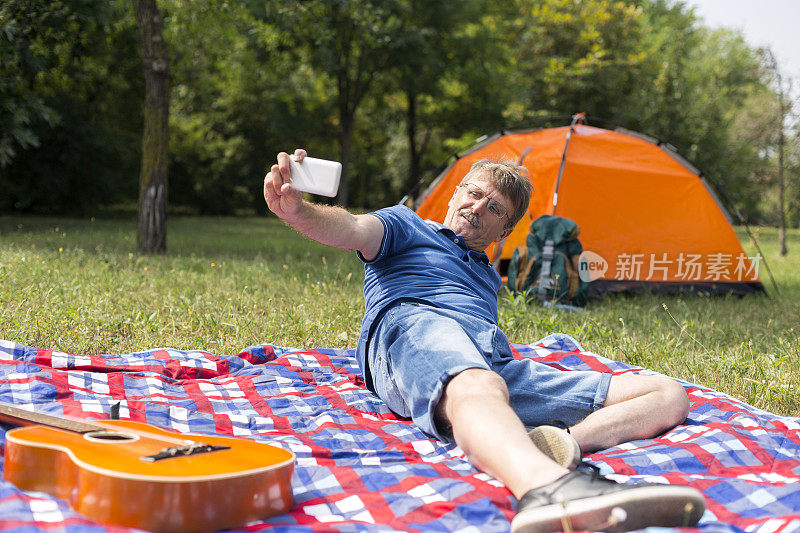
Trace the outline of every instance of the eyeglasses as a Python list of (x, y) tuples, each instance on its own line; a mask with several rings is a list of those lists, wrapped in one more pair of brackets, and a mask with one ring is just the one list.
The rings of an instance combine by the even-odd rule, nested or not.
[[(457, 186), (466, 189), (466, 195), (477, 202), (486, 197), (486, 193), (479, 187), (470, 183), (465, 183)], [(501, 219), (508, 214), (507, 208), (497, 201), (489, 197), (487, 207), (488, 211), (498, 218)]]

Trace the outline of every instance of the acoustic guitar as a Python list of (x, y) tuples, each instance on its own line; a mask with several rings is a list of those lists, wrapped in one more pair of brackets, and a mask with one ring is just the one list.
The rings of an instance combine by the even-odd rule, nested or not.
[(183, 532), (231, 528), (286, 512), (292, 505), (291, 479), (295, 458), (292, 452), (270, 445), (245, 439), (172, 433), (144, 423), (120, 420), (78, 421), (20, 409), (0, 402), (0, 420), (18, 426), (6, 433), (4, 479), (25, 490), (46, 492), (65, 501), (76, 511), (97, 522), (156, 531)]

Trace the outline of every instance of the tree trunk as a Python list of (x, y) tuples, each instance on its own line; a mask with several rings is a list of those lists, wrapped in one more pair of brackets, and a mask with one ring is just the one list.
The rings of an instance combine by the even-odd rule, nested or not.
[(779, 227), (779, 239), (780, 255), (785, 256), (788, 252), (786, 242), (786, 227), (785, 192), (785, 185), (783, 164), (783, 145), (780, 146), (781, 153), (779, 159), (779, 167), (778, 171), (779, 175), (779, 208), (780, 212)]
[(780, 255), (784, 257), (788, 253), (786, 241), (786, 217), (785, 194), (786, 187), (785, 178), (785, 162), (784, 157), (786, 140), (784, 126), (786, 117), (791, 109), (786, 101), (786, 96), (782, 86), (779, 92), (780, 102), (780, 124), (778, 154), (779, 158), (778, 173), (779, 201), (780, 218), (779, 221), (779, 237)]
[(340, 117), (341, 126), (340, 137), (340, 144), (342, 171), (341, 173), (339, 193), (337, 198), (339, 206), (347, 207), (349, 194), (349, 181), (348, 177), (349, 166), (352, 148), (352, 141), (354, 126), (354, 116), (351, 114), (342, 114)]
[(778, 187), (779, 199), (778, 203), (779, 215), (779, 247), (781, 256), (787, 255), (786, 234), (785, 189), (784, 169), (785, 129), (786, 117), (791, 109), (791, 105), (787, 100), (787, 94), (791, 94), (791, 79), (789, 83), (788, 91), (785, 87), (783, 79), (774, 55), (771, 49), (767, 48), (764, 52), (774, 73), (776, 82), (779, 107), (778, 126)]
[(162, 253), (166, 251), (166, 215), (167, 193), (169, 88), (168, 57), (167, 45), (162, 36), (161, 27), (161, 18), (155, 0), (132, 0), (136, 19), (142, 45), (142, 54), (145, 77), (145, 96), (144, 127), (142, 147), (142, 161), (140, 175), (138, 233), (137, 244), (139, 251), (146, 253)]
[(410, 192), (420, 178), (420, 152), (418, 148), (416, 137), (417, 137), (417, 118), (416, 114), (417, 108), (417, 102), (416, 93), (410, 85), (406, 90), (407, 104), (407, 135), (409, 146), (409, 167), (405, 185), (405, 192)]

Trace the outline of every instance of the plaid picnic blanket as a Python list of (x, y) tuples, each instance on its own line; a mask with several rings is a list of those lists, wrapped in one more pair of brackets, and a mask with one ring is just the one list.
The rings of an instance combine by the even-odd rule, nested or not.
[[(298, 456), (292, 484), (296, 502), (288, 513), (245, 528), (248, 532), (267, 529), (284, 532), (329, 531), (508, 531), (516, 502), (502, 484), (471, 466), (459, 448), (429, 439), (408, 420), (395, 417), (380, 400), (365, 389), (351, 350), (281, 348), (267, 344), (248, 348), (236, 355), (217, 355), (198, 350), (157, 349), (122, 355), (74, 355), (0, 340), (0, 401), (37, 411), (80, 418), (107, 418), (112, 404), (121, 403), (120, 417), (186, 432), (248, 437), (289, 449)], [(690, 485), (704, 492), (708, 506), (699, 528), (708, 533), (749, 531), (770, 532), (800, 531), (800, 420), (764, 412), (721, 393), (686, 382), (692, 411), (684, 424), (658, 438), (625, 444), (585, 457), (611, 479), (658, 481)], [(89, 532), (112, 530), (70, 510), (63, 502), (43, 493), (23, 492), (4, 480), (0, 484), (0, 530)], [(583, 369), (620, 373), (643, 370), (587, 352), (570, 336), (552, 335), (530, 345), (512, 344), (516, 357), (531, 357), (565, 371)]]

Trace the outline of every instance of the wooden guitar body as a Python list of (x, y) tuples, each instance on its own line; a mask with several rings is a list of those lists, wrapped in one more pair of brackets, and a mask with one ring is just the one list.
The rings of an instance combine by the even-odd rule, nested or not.
[[(183, 532), (231, 528), (286, 512), (292, 505), (291, 477), (295, 458), (291, 452), (263, 443), (242, 439), (200, 435), (185, 435), (168, 432), (150, 425), (131, 421), (109, 420), (92, 423), (93, 431), (79, 432), (37, 425), (11, 429), (6, 436), (4, 478), (22, 489), (46, 492), (66, 501), (75, 511), (100, 522), (149, 530)], [(208, 450), (184, 455), (186, 448), (203, 447)]]

